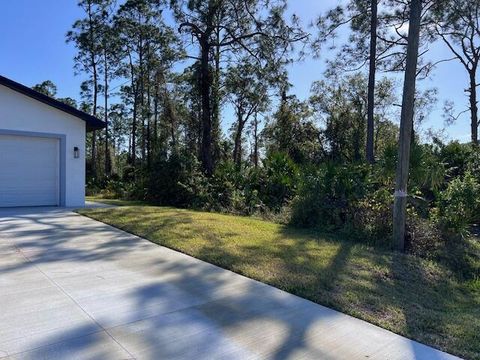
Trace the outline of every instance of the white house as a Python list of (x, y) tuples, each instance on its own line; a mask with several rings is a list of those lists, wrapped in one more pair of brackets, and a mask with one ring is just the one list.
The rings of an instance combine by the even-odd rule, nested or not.
[(86, 132), (104, 127), (104, 122), (90, 115), (4, 77), (0, 76), (0, 207), (29, 206), (53, 206), (82, 207), (85, 201), (85, 146)]

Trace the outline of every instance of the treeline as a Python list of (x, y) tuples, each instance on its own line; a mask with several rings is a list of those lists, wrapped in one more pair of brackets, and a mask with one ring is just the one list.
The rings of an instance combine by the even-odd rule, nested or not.
[[(480, 56), (479, 1), (352, 0), (319, 16), (311, 27), (304, 27), (296, 16), (287, 16), (287, 0), (186, 1), (130, 0), (119, 2), (111, 0), (80, 0), (85, 16), (75, 22), (66, 39), (76, 45), (75, 70), (87, 79), (81, 86), (82, 109), (104, 119), (108, 125), (105, 130), (92, 133), (88, 143), (88, 174), (90, 188), (108, 195), (149, 199), (165, 204), (192, 206), (245, 213), (288, 214), (290, 220), (304, 225), (346, 227), (356, 223), (349, 214), (356, 205), (379, 191), (385, 191), (382, 212), (391, 214), (395, 167), (398, 159), (400, 100), (398, 85), (390, 74), (410, 72), (410, 90), (414, 90), (414, 100), (402, 102), (403, 109), (413, 108), (405, 114), (412, 142), (411, 169), (405, 169), (415, 196), (409, 196), (408, 208), (417, 209), (413, 198), (418, 195), (427, 209), (414, 212), (427, 222), (439, 211), (439, 190), (449, 188), (455, 165), (442, 154), (457, 150), (465, 170), (458, 173), (459, 181), (478, 181), (474, 160), (478, 143), (477, 88), (476, 72)], [(435, 90), (415, 91), (415, 84), (434, 72), (437, 64), (444, 61), (459, 61), (469, 76), (468, 90), (472, 145), (443, 144), (437, 138), (434, 145), (420, 145), (418, 129), (435, 101)], [(326, 73), (311, 74), (313, 82), (310, 99), (300, 100), (291, 92), (287, 68), (293, 64), (301, 66), (302, 57), (330, 57)], [(415, 5), (418, 10), (416, 65), (409, 69), (407, 46), (415, 38), (411, 31)], [(432, 43), (443, 43), (453, 57), (430, 62), (428, 50)], [(421, 181), (414, 177), (415, 161), (427, 173)], [(458, 118), (449, 102), (445, 115), (451, 119)], [(347, 34), (345, 41), (333, 41), (339, 34)], [(478, 213), (474, 213), (463, 227), (468, 227)], [(364, 180), (366, 187), (359, 190), (356, 183)], [(345, 191), (355, 192), (353, 199)], [(380, 236), (388, 237), (391, 230)], [(318, 208), (324, 206), (333, 211)]]

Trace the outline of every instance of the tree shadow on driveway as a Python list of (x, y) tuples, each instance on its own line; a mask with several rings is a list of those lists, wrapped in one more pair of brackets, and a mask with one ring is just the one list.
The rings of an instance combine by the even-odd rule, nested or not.
[[(88, 320), (62, 328), (61, 332), (34, 334), (22, 353), (24, 358), (70, 357), (113, 358), (119, 353), (138, 358), (152, 359), (175, 358), (208, 359), (216, 358), (241, 359), (251, 358), (290, 359), (303, 357), (315, 359), (356, 358), (373, 355), (382, 358), (381, 351), (400, 337), (366, 323), (207, 263), (156, 245), (106, 225), (72, 214), (66, 214), (63, 220), (45, 216), (18, 219), (30, 226), (29, 230), (10, 229), (7, 236), (30, 260), (13, 265), (0, 266), (0, 276), (7, 277), (21, 271), (41, 269), (77, 308), (88, 316)], [(241, 268), (246, 261), (252, 264), (263, 259), (255, 256), (255, 248), (249, 249), (250, 259), (217, 246), (218, 239), (211, 237), (199, 256), (206, 257), (216, 251), (215, 259), (227, 259), (233, 268)], [(335, 283), (351, 253), (350, 245), (340, 244), (331, 263), (319, 268)], [(24, 334), (29, 333), (30, 327), (14, 323), (4, 325)], [(300, 271), (303, 265), (295, 262), (292, 268), (287, 265), (277, 268), (283, 272)], [(397, 358), (408, 358), (410, 349), (407, 341), (402, 348), (408, 353)], [(60, 269), (69, 269), (73, 274), (57, 274)], [(185, 216), (176, 220), (188, 225), (189, 218)], [(306, 241), (299, 245), (299, 250), (309, 245)], [(50, 311), (57, 311), (53, 303)], [(319, 290), (324, 284), (317, 284)]]

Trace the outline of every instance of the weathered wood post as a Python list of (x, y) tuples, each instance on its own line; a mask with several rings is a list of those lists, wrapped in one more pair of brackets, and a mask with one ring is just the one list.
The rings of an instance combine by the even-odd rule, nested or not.
[(393, 222), (393, 238), (395, 248), (401, 251), (405, 250), (405, 229), (406, 215), (407, 187), (409, 171), (410, 149), (414, 109), (416, 78), (418, 56), (422, 0), (411, 0), (406, 66), (405, 72), (400, 126), (398, 159), (395, 190), (394, 197)]

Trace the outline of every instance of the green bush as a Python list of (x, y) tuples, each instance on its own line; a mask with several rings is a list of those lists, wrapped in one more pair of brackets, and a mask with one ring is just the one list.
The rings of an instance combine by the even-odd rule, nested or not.
[(263, 214), (268, 211), (268, 207), (264, 203), (262, 199), (262, 195), (264, 187), (265, 177), (265, 173), (264, 168), (258, 167), (253, 167), (245, 170), (244, 188), (245, 200), (246, 214)]
[(382, 153), (381, 152), (380, 157), (375, 167), (377, 181), (378, 181), (385, 185), (393, 185), (394, 180), (395, 176), (396, 168), (398, 153), (398, 146), (391, 144), (386, 146)]
[(202, 207), (207, 197), (207, 185), (205, 177), (200, 169), (200, 165), (197, 159), (189, 153), (173, 153), (166, 159), (160, 156), (154, 160), (146, 182), (146, 199), (164, 205), (168, 205), (184, 207)]
[(86, 196), (97, 196), (101, 191), (102, 190), (100, 186), (98, 186), (95, 182), (91, 181), (88, 181), (86, 185), (86, 187), (85, 192)]
[(287, 154), (281, 153), (272, 153), (264, 161), (263, 166), (264, 170), (263, 179), (260, 179), (262, 187), (261, 196), (262, 202), (269, 208), (275, 211), (278, 211), (296, 195), (299, 178), (299, 168), (291, 159)]
[(103, 190), (101, 191), (101, 195), (103, 198), (110, 199), (117, 199), (126, 198), (126, 189), (125, 182), (124, 184), (121, 180), (115, 179), (111, 179), (107, 180)]
[(225, 161), (217, 166), (213, 175), (208, 181), (207, 196), (203, 205), (205, 209), (225, 212), (242, 212), (244, 205), (242, 173), (235, 165), (232, 161)]
[(457, 141), (453, 141), (445, 145), (441, 145), (439, 155), (443, 163), (451, 170), (450, 176), (453, 178), (464, 175), (469, 168), (469, 165), (479, 153), (471, 144), (462, 144)]
[(355, 206), (366, 194), (371, 184), (370, 177), (370, 167), (359, 165), (339, 165), (327, 163), (315, 169), (312, 168), (305, 171), (300, 182), (299, 192), (293, 203), (292, 216), (291, 223), (297, 226), (308, 227), (314, 227), (316, 226), (329, 229), (339, 228), (351, 223), (353, 219)]
[(391, 244), (392, 232), (392, 214), (393, 196), (391, 191), (386, 188), (381, 188), (367, 194), (360, 200), (353, 205), (353, 217), (352, 228), (354, 237), (372, 245), (377, 245), (388, 246)]
[(416, 143), (412, 146), (412, 150), (410, 158), (410, 178), (409, 182), (410, 188), (410, 192), (417, 190), (420, 191), (429, 198), (433, 198), (438, 190), (442, 188), (447, 174), (447, 166), (437, 154), (437, 149), (430, 145)]
[(456, 178), (451, 181), (445, 191), (440, 194), (439, 201), (439, 222), (448, 230), (464, 234), (468, 231), (468, 227), (473, 223), (480, 220), (480, 181), (468, 171), (462, 178)]
[(268, 157), (260, 168), (238, 168), (233, 162), (227, 161), (222, 163), (217, 167), (213, 176), (208, 181), (208, 197), (204, 204), (205, 209), (249, 215), (256, 214), (263, 215), (278, 212), (295, 196), (298, 180), (298, 170), (294, 163), (286, 155), (277, 153)]

